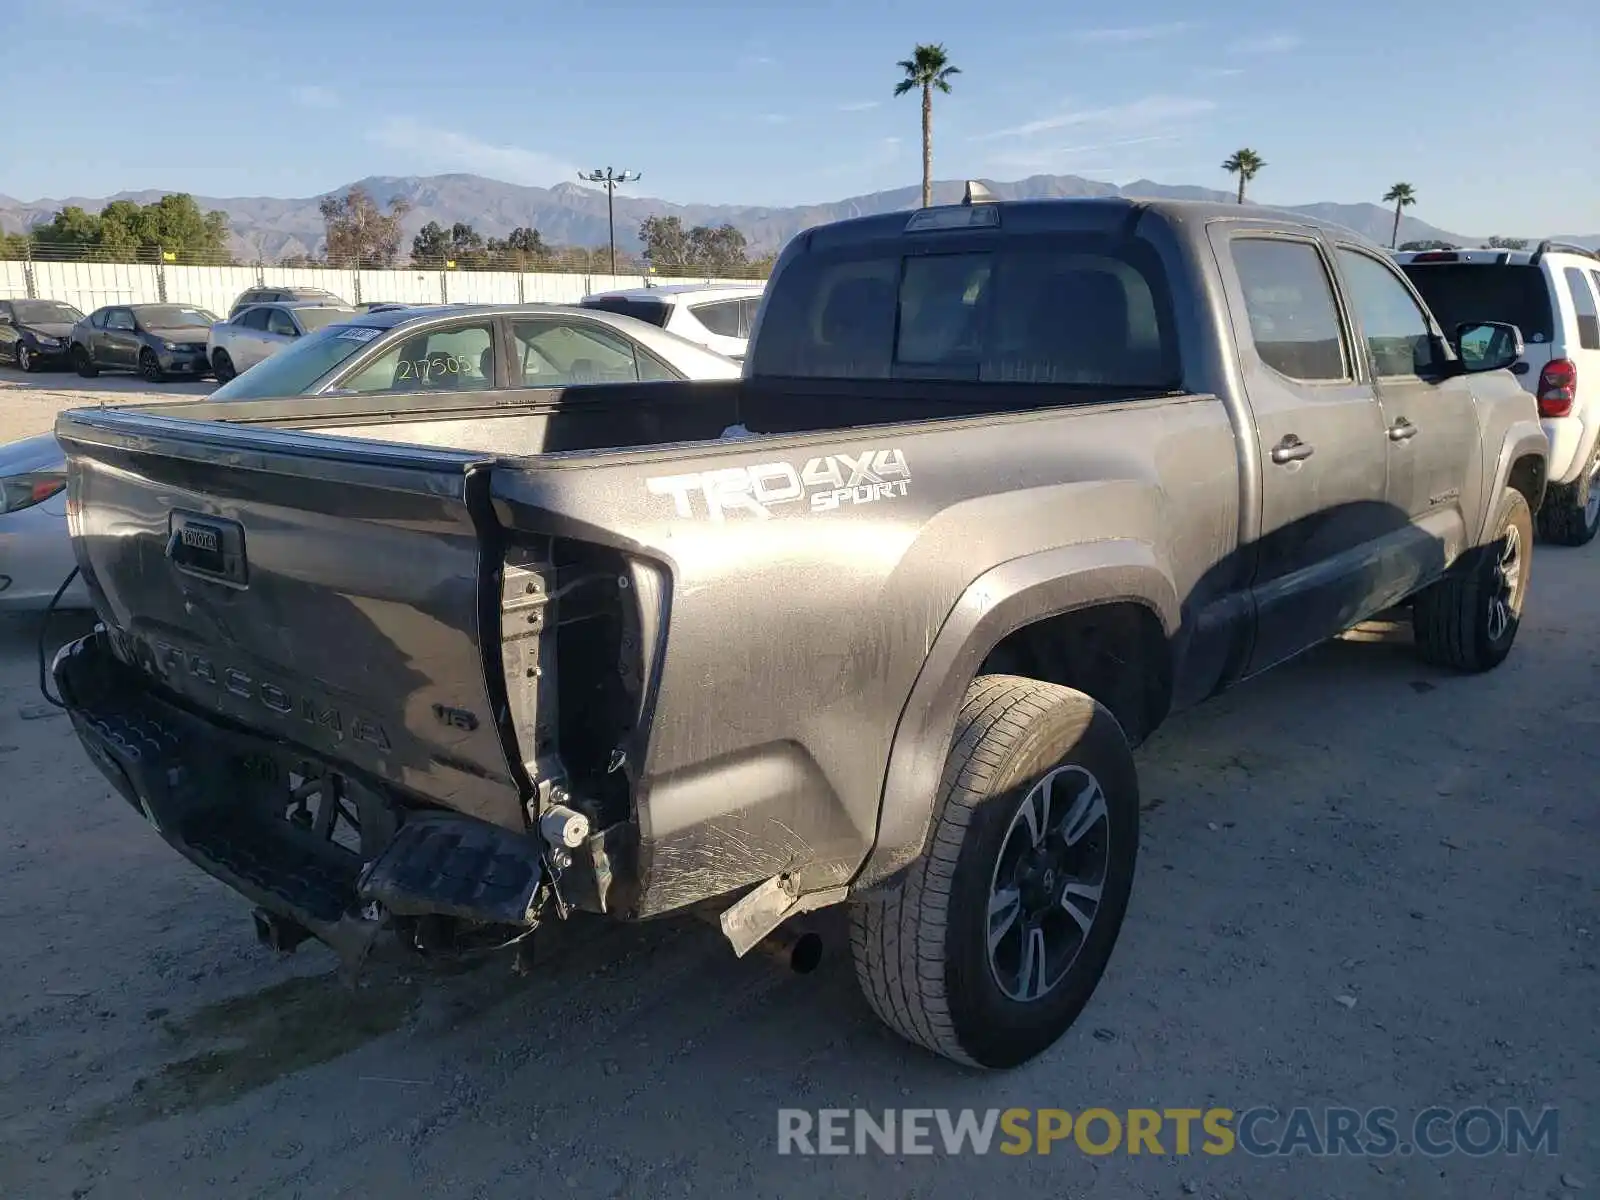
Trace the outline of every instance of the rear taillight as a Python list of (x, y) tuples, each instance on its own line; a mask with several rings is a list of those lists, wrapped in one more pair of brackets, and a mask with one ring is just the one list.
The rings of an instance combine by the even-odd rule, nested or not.
[(1541, 372), (1536, 393), (1540, 415), (1547, 418), (1563, 417), (1569, 415), (1573, 407), (1576, 389), (1576, 364), (1569, 359), (1553, 359), (1545, 365)]
[(1410, 261), (1414, 263), (1426, 263), (1455, 262), (1459, 261), (1459, 256), (1456, 252), (1444, 251), (1417, 253)]
[(57, 473), (29, 473), (7, 477), (0, 481), (0, 491), (3, 495), (3, 507), (0, 512), (8, 513), (28, 508), (43, 502), (66, 488), (67, 482), (64, 475)]

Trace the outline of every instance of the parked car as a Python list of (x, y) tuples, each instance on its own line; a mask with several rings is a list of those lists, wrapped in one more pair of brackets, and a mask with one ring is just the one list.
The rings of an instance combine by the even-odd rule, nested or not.
[[(775, 267), (741, 380), (450, 399), (390, 396), (353, 410), (341, 388), (459, 380), (513, 369), (536, 340), (515, 311), (481, 321), (469, 342), (450, 315), (403, 315), (391, 334), (356, 325), (268, 360), (263, 373), (302, 357), (304, 376), (357, 342), (309, 401), (76, 409), (57, 419), (73, 482), (76, 544), (103, 627), (62, 650), (52, 675), (78, 736), (110, 783), (175, 849), (255, 903), (258, 936), (280, 949), (316, 935), (355, 964), (387, 952), (433, 955), (520, 943), (576, 910), (630, 920), (711, 907), (736, 954), (784, 937), (792, 917), (848, 901), (856, 974), (876, 1014), (907, 1039), (963, 1063), (1009, 1068), (1045, 1050), (1077, 1019), (1108, 963), (1133, 889), (1141, 813), (1134, 745), (1169, 716), (1404, 601), (1422, 658), (1465, 673), (1496, 668), (1516, 641), (1548, 448), (1533, 400), (1504, 369), (1520, 352), (1516, 329), (1491, 325), (1445, 334), (1385, 252), (1339, 226), (1232, 205), (1107, 198), (950, 205), (821, 226), (790, 242)], [(1490, 702), (1467, 685), (1454, 703)]]
[[(445, 392), (558, 387), (649, 381), (734, 379), (741, 373), (738, 363), (667, 332), (611, 313), (559, 306), (460, 305), (456, 306), (411, 306), (349, 317), (298, 340), (295, 345), (217, 389), (210, 398), (223, 401), (307, 395), (434, 394)], [(496, 361), (495, 346), (505, 346), (504, 362)]]
[(327, 290), (311, 287), (263, 286), (246, 290), (237, 297), (229, 311), (229, 319), (235, 316), (244, 308), (255, 304), (270, 303), (317, 302), (339, 306), (348, 305), (346, 300)]
[(135, 304), (103, 306), (75, 324), (70, 333), (70, 358), (80, 377), (93, 378), (103, 370), (135, 371), (150, 383), (162, 383), (171, 375), (204, 376), (210, 369), (205, 351), (209, 328), (218, 318), (203, 308), (176, 304)]
[(580, 302), (582, 307), (614, 312), (648, 322), (738, 360), (742, 360), (766, 284), (754, 283), (746, 285), (716, 285), (680, 284), (620, 290), (589, 295)]
[[(738, 364), (692, 343), (614, 314), (535, 306), (492, 309), (476, 306), (420, 308), (405, 306), (323, 327), (211, 393), (221, 401), (297, 395), (416, 394), (423, 402), (441, 393), (497, 387), (578, 388), (594, 383), (660, 380), (730, 380), (740, 375)], [(0, 516), (0, 567), (14, 576), (9, 604), (14, 607), (43, 607), (73, 566), (62, 494), (48, 489), (65, 476), (65, 458), (51, 434), (0, 449), (0, 482), (16, 500), (18, 517)], [(501, 377), (485, 354), (497, 337), (514, 347)], [(58, 602), (62, 608), (88, 607), (88, 595), (78, 579)], [(288, 306), (303, 320), (308, 306)]]
[[(43, 609), (71, 573), (75, 564), (66, 522), (66, 460), (53, 434), (48, 433), (0, 446), (0, 610)], [(80, 576), (74, 579), (60, 601), (63, 608), (89, 608), (89, 596)]]
[(84, 315), (71, 305), (50, 300), (17, 299), (0, 301), (0, 357), (13, 363), (24, 372), (36, 371), (47, 365), (62, 365), (68, 360), (71, 328)]
[(217, 379), (224, 383), (308, 334), (358, 315), (357, 308), (313, 300), (250, 305), (240, 310), (230, 320), (212, 325), (207, 337), (206, 356)]
[(1525, 353), (1514, 369), (1524, 388), (1536, 396), (1543, 426), (1551, 444), (1549, 490), (1537, 517), (1538, 532), (1549, 541), (1572, 546), (1586, 545), (1600, 533), (1600, 252), (1546, 240), (1530, 252), (1492, 249), (1406, 252), (1394, 255), (1448, 330), (1462, 323), (1490, 321), (1510, 322), (1522, 329)]

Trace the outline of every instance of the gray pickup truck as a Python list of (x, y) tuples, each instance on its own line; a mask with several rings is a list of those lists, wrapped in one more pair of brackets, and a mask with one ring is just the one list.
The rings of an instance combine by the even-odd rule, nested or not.
[[(1178, 711), (1391, 607), (1408, 605), (1421, 655), (1462, 672), (1494, 668), (1516, 638), (1548, 448), (1533, 401), (1506, 370), (1522, 340), (1511, 325), (1442, 330), (1386, 255), (1347, 231), (1257, 209), (1120, 199), (992, 203), (970, 193), (967, 203), (835, 223), (799, 234), (776, 264), (741, 380), (439, 394), (349, 393), (341, 379), (388, 368), (348, 356), (303, 398), (68, 411), (55, 428), (69, 458), (72, 542), (101, 624), (55, 657), (51, 677), (85, 747), (115, 787), (179, 852), (253, 901), (259, 935), (281, 949), (315, 935), (353, 965), (373, 956), (525, 946), (540, 922), (588, 911), (631, 921), (711, 906), (738, 954), (806, 926), (789, 918), (848, 901), (856, 970), (871, 1007), (900, 1035), (954, 1060), (997, 1068), (1021, 1063), (1059, 1039), (1089, 999), (1110, 958), (1133, 884), (1140, 814), (1133, 747)], [(495, 383), (510, 379), (511, 327), (495, 317)], [(366, 317), (285, 350), (307, 356)]]

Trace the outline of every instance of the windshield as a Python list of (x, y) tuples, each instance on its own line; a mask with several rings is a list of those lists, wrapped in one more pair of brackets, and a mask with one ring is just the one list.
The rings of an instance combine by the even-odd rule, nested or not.
[(1062, 238), (1014, 238), (997, 246), (938, 253), (906, 253), (907, 245), (869, 245), (801, 256), (784, 271), (780, 286), (770, 290), (750, 365), (753, 376), (941, 380), (1167, 391), (1178, 388), (1181, 378), (1169, 289), (1157, 253), (1144, 242), (1074, 236)]
[(308, 393), (318, 381), (383, 334), (384, 330), (367, 326), (331, 324), (295, 342), (292, 346), (261, 361), (212, 393), (211, 400), (239, 400), (294, 396)]
[(350, 318), (359, 315), (356, 309), (349, 307), (331, 307), (319, 307), (297, 308), (293, 311), (306, 333), (319, 330), (336, 322), (346, 321)]
[(16, 321), (21, 324), (73, 324), (82, 319), (83, 314), (71, 306), (62, 303), (43, 301), (13, 301), (12, 306)]
[(141, 327), (148, 330), (162, 330), (208, 326), (217, 322), (218, 318), (202, 308), (173, 305), (142, 305), (133, 310)]
[(1407, 264), (1403, 268), (1445, 331), (1452, 335), (1461, 324), (1488, 322), (1516, 324), (1527, 342), (1548, 342), (1553, 334), (1551, 298), (1540, 268), (1522, 265), (1440, 263)]

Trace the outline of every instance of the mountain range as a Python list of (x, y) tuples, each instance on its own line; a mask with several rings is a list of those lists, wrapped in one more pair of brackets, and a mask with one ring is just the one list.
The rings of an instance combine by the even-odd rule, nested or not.
[[(550, 188), (519, 186), (467, 173), (426, 176), (375, 176), (357, 182), (383, 206), (400, 197), (411, 205), (405, 224), (406, 243), (427, 221), (468, 223), (485, 236), (504, 236), (519, 225), (537, 228), (548, 245), (603, 246), (607, 238), (607, 205), (604, 191), (565, 182)], [(677, 203), (617, 193), (615, 204), (618, 248), (638, 249), (638, 226), (645, 217), (677, 215), (686, 226), (731, 224), (743, 232), (753, 253), (774, 251), (800, 230), (833, 220), (912, 208), (920, 201), (920, 188), (912, 186), (813, 205), (769, 207)], [(271, 261), (287, 256), (319, 253), (323, 240), (323, 223), (316, 198), (195, 198), (202, 208), (227, 214), (235, 253), (240, 259)], [(1232, 193), (1200, 187), (1165, 185), (1144, 179), (1121, 187), (1070, 175), (1040, 175), (1014, 182), (982, 181), (1001, 199), (1115, 196), (1232, 201)], [(126, 199), (145, 205), (167, 193), (150, 189), (100, 198), (74, 197), (23, 202), (0, 194), (0, 232), (22, 232), (70, 204), (96, 212), (111, 200)], [(1322, 202), (1288, 207), (1289, 211), (1344, 225), (1382, 244), (1388, 243), (1394, 214), (1379, 204)], [(1401, 219), (1401, 241), (1437, 239), (1464, 245), (1478, 245), (1484, 237), (1453, 234), (1407, 214)], [(936, 182), (935, 203), (959, 201), (962, 181)], [(1561, 235), (1562, 239), (1600, 249), (1600, 235)]]

